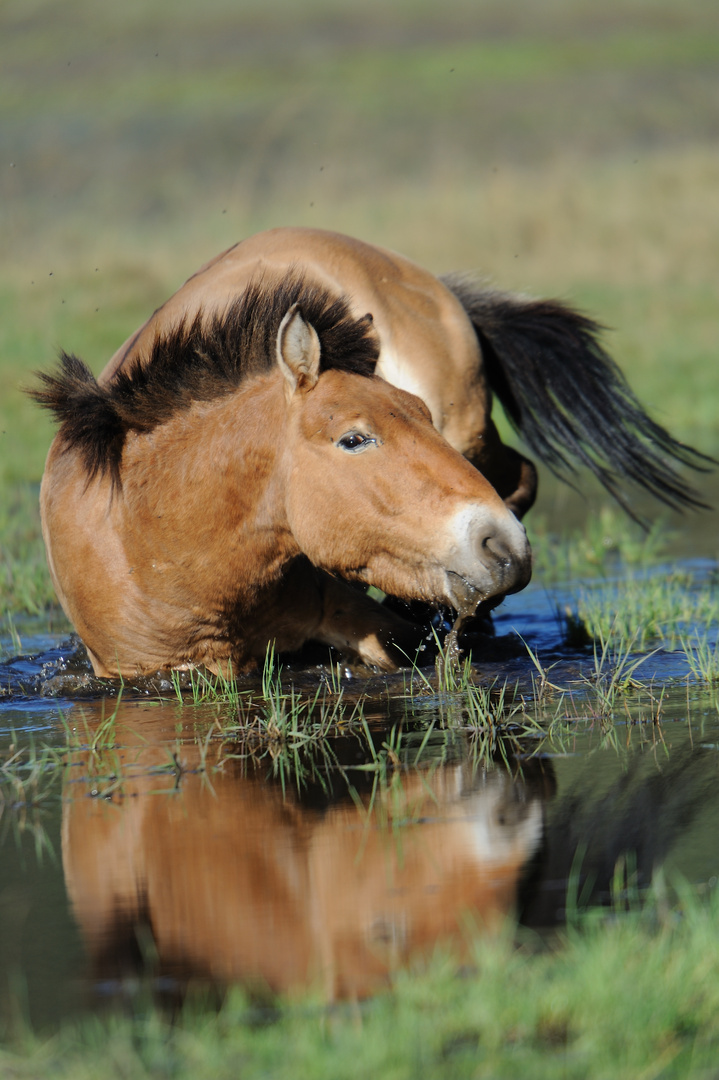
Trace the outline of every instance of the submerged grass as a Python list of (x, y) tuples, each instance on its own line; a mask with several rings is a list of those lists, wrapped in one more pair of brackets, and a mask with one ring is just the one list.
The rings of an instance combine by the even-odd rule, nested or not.
[(18, 845), (22, 836), (31, 836), (37, 862), (41, 863), (44, 857), (55, 858), (55, 853), (48, 829), (47, 810), (59, 797), (60, 756), (55, 749), (47, 746), (37, 746), (33, 739), (21, 741), (13, 734), (7, 747), (0, 751), (0, 849), (10, 833)]
[(55, 772), (59, 758), (56, 750), (47, 746), (38, 747), (32, 739), (21, 744), (14, 734), (7, 748), (3, 751), (4, 757), (0, 758), (0, 817), (4, 808), (27, 809), (41, 806), (50, 797), (55, 778)]
[(296, 745), (310, 739), (322, 739), (334, 729), (353, 725), (363, 717), (363, 696), (353, 702), (345, 702), (338, 665), (330, 664), (314, 689), (308, 692), (298, 691), (291, 680), (283, 679), (283, 669), (275, 654), (274, 642), (269, 644), (264, 661), (257, 689), (241, 688), (230, 663), (225, 671), (214, 675), (198, 668), (170, 673), (178, 705), (182, 707), (215, 705), (217, 709), (217, 729), (225, 735), (240, 731), (245, 738), (251, 736), (272, 741), (288, 741)]
[(239, 688), (230, 663), (226, 672), (220, 672), (215, 675), (200, 668), (190, 668), (187, 672), (176, 670), (171, 671), (171, 681), (178, 703), (184, 705), (200, 706), (210, 704), (220, 704), (238, 708), (242, 692)]
[[(454, 647), (437, 639), (437, 658), (434, 672), (413, 665), (405, 678), (402, 691), (386, 692), (385, 707), (377, 700), (377, 693), (353, 691), (351, 698), (346, 695), (338, 663), (328, 663), (313, 689), (299, 691), (277, 661), (273, 644), (268, 647), (258, 689), (240, 689), (231, 670), (216, 677), (199, 671), (172, 675), (179, 706), (215, 705), (217, 730), (224, 738), (236, 738), (244, 743), (258, 742), (272, 748), (273, 759), (281, 760), (283, 752), (292, 754), (353, 731), (364, 733), (371, 760), (363, 769), (379, 767), (368, 725), (395, 731), (396, 715), (403, 712), (405, 723), (421, 727), (420, 713), (430, 708), (436, 715), (425, 731), (428, 739), (437, 723), (442, 727), (471, 732), (475, 737), (475, 757), (481, 744), (484, 758), (489, 761), (506, 737), (517, 738), (530, 732), (536, 736), (542, 729), (517, 687), (512, 688), (495, 680), (485, 685), (470, 653), (458, 660)], [(395, 760), (390, 745), (388, 761)]]
[[(594, 669), (590, 675), (585, 677), (591, 689), (591, 709), (604, 725), (610, 725), (617, 713), (623, 718), (627, 714), (628, 696), (629, 692), (649, 688), (636, 676), (639, 669), (651, 658), (652, 653), (637, 656), (634, 651), (634, 638), (625, 638), (610, 648), (610, 638), (595, 640), (593, 649)], [(653, 720), (657, 720), (661, 710), (662, 692), (656, 704), (652, 695), (651, 701), (655, 709), (652, 715)]]
[(626, 874), (618, 868), (614, 911), (576, 911), (571, 927), (559, 934), (549, 948), (527, 933), (517, 941), (511, 929), (494, 937), (476, 937), (473, 962), (458, 979), (456, 962), (445, 953), (394, 977), (390, 990), (363, 1005), (323, 1007), (316, 998), (261, 1009), (238, 989), (228, 994), (218, 1011), (192, 995), (172, 1021), (159, 1009), (137, 1003), (131, 1015), (97, 1017), (66, 1024), (49, 1038), (24, 1030), (0, 1051), (0, 1070), (16, 1080), (39, 1076), (83, 1080), (101, 1076), (199, 1080), (236, 1075), (239, 1068), (243, 1077), (331, 1077), (335, 1080), (373, 1075), (412, 1079), (417, 1077), (598, 1078), (617, 1076), (631, 1080), (652, 1076), (698, 1078), (714, 1075), (719, 1047), (716, 1016), (719, 1005), (719, 940), (715, 932), (719, 911), (715, 887), (700, 897), (680, 883), (671, 899), (661, 880), (640, 909), (627, 901)]

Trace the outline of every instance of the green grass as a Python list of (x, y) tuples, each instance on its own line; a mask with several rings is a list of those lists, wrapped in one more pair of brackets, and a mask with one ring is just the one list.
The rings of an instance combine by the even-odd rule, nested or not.
[(547, 583), (567, 583), (589, 578), (606, 577), (618, 572), (651, 566), (664, 556), (672, 539), (672, 533), (665, 523), (656, 520), (646, 531), (633, 522), (615, 505), (600, 502), (598, 510), (588, 516), (582, 526), (561, 532), (551, 528), (548, 515), (540, 513), (529, 519), (535, 574)]
[(715, 637), (711, 640), (708, 633), (695, 632), (692, 638), (681, 638), (681, 645), (693, 675), (700, 682), (711, 684), (719, 681), (719, 638)]
[(446, 954), (397, 977), (389, 991), (363, 1006), (325, 1009), (316, 999), (260, 1010), (239, 991), (231, 992), (217, 1013), (191, 999), (174, 1023), (138, 998), (132, 1015), (89, 1019), (65, 1026), (50, 1037), (17, 1030), (13, 1044), (0, 1051), (0, 1068), (8, 1080), (36, 1077), (81, 1080), (92, 1077), (173, 1078), (275, 1077), (302, 1078), (403, 1077), (580, 1078), (708, 1077), (714, 1075), (719, 1044), (715, 1018), (719, 1004), (719, 952), (716, 889), (700, 899), (680, 887), (678, 904), (669, 903), (662, 883), (642, 911), (632, 910), (634, 894), (625, 892), (622, 869), (618, 868), (614, 913), (576, 913), (571, 927), (547, 947), (526, 933), (518, 948), (511, 933), (476, 940), (474, 969), (457, 978), (456, 965)]
[(716, 580), (678, 569), (664, 569), (646, 574), (625, 572), (610, 582), (579, 590), (575, 608), (566, 612), (572, 634), (576, 635), (578, 628), (583, 628), (588, 638), (605, 642), (631, 639), (634, 649), (638, 651), (660, 644), (667, 648), (674, 648), (691, 633), (706, 633), (719, 622), (719, 593)]

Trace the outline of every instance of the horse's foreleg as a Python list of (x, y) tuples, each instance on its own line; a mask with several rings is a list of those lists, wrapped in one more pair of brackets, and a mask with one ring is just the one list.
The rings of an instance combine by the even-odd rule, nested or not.
[(533, 463), (515, 451), (511, 448), (507, 448), (508, 456), (513, 457), (516, 470), (515, 477), (515, 486), (511, 492), (504, 496), (504, 502), (520, 520), (535, 502), (537, 490), (537, 471)]
[(320, 579), (323, 595), (323, 616), (320, 625), (313, 633), (313, 638), (341, 650), (353, 652), (366, 664), (390, 671), (412, 662), (420, 642), (421, 629), (397, 615), (342, 579), (321, 572)]

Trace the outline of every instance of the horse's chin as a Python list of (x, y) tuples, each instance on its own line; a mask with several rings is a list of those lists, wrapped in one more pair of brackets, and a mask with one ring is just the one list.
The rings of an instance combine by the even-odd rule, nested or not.
[(453, 571), (447, 571), (446, 598), (449, 605), (457, 612), (457, 616), (463, 620), (469, 618), (474, 615), (479, 605), (487, 599), (487, 594), (460, 574)]
[(458, 572), (452, 571), (446, 571), (445, 602), (456, 611), (458, 619), (463, 622), (477, 615), (486, 615), (502, 603), (506, 596), (519, 591), (526, 587), (527, 582), (523, 580), (514, 585), (500, 591), (486, 590), (474, 584)]

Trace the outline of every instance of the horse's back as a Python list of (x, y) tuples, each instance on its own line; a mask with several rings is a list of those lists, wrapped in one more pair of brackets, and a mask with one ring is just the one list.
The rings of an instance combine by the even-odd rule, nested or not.
[(310, 282), (346, 298), (355, 317), (371, 313), (381, 346), (377, 373), (396, 386), (421, 397), (429, 408), (435, 425), (461, 453), (469, 452), (477, 429), (476, 417), (488, 411), (488, 397), (475, 332), (460, 303), (437, 278), (407, 258), (393, 252), (331, 231), (288, 226), (259, 233), (228, 249), (204, 265), (118, 349), (98, 379), (102, 383), (110, 380), (117, 371), (149, 356), (155, 338), (202, 311), (208, 314), (220, 312), (258, 278), (277, 279), (297, 270)]

